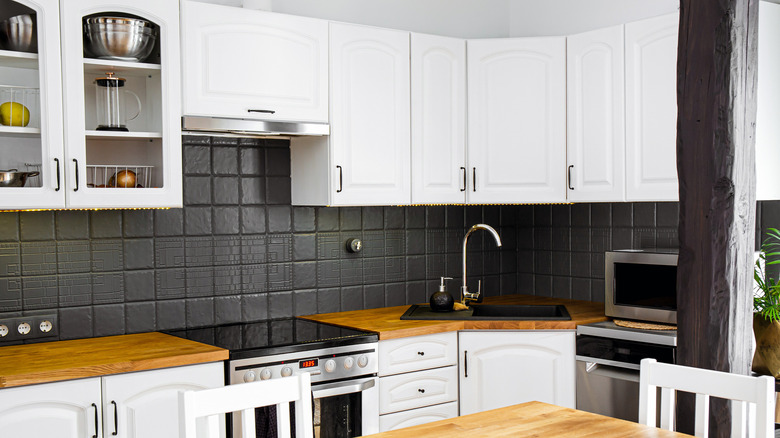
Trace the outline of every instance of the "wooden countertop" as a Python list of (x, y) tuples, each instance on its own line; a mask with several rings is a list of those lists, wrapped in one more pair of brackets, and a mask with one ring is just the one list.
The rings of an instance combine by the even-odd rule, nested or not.
[(95, 338), (0, 347), (0, 388), (130, 372), (226, 360), (230, 354), (227, 350), (160, 333), (147, 333)]
[(461, 321), (401, 320), (400, 316), (408, 309), (408, 305), (402, 306), (303, 316), (301, 318), (378, 333), (381, 340), (469, 329), (491, 329), (500, 330), (525, 329), (529, 330), (558, 329), (576, 329), (577, 325), (602, 321), (606, 320), (603, 303), (597, 303), (586, 301), (559, 299), (527, 295), (508, 295), (497, 297), (485, 297), (484, 304), (564, 304), (573, 319), (569, 321)]
[(451, 438), (500, 437), (581, 437), (585, 436), (604, 438), (655, 438), (690, 437), (690, 435), (669, 431), (636, 423), (539, 402), (526, 403), (401, 429), (369, 436), (376, 438), (433, 438), (446, 437)]

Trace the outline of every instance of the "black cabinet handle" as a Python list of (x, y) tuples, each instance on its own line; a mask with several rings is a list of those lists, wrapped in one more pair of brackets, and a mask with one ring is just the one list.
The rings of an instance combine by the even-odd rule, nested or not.
[(343, 171), (342, 166), (336, 165), (338, 166), (336, 166), (339, 171), (339, 189), (336, 190), (337, 194), (338, 193), (342, 192), (343, 188)]
[(476, 192), (476, 169), (474, 166), (472, 169), (472, 178), (473, 192)]
[(467, 169), (464, 167), (460, 167), (461, 171), (462, 169), (463, 177), (463, 186), (461, 190), (459, 191), (464, 192), (467, 190)]
[(468, 376), (468, 361), (467, 350), (465, 350), (464, 353), (464, 377), (467, 378)]
[(56, 163), (56, 177), (57, 185), (55, 189), (55, 191), (59, 191), (61, 187), (60, 182), (60, 162), (58, 158), (53, 158)]
[(575, 165), (569, 165), (568, 168), (568, 187), (570, 190), (574, 190), (574, 188), (572, 185), (572, 179), (571, 172), (574, 166)]
[(91, 437), (93, 438), (97, 438), (98, 436), (98, 426), (99, 428), (98, 419), (98, 407), (94, 402), (90, 405), (95, 408), (94, 418), (95, 434)]
[(424, 356), (425, 354), (424, 352), (420, 351), (417, 353), (419, 356)]
[(73, 161), (75, 164), (75, 185), (74, 192), (78, 191), (79, 187), (79, 174), (78, 163), (77, 159), (73, 159)]
[(255, 109), (248, 109), (247, 112), (252, 113), (260, 113), (275, 114), (275, 111), (273, 110)]
[(118, 435), (118, 407), (116, 402), (112, 400), (111, 403), (113, 405), (114, 409), (114, 432), (111, 434), (114, 436)]
[(421, 393), (425, 393), (425, 390), (421, 388), (417, 390), (419, 391), (417, 392)]

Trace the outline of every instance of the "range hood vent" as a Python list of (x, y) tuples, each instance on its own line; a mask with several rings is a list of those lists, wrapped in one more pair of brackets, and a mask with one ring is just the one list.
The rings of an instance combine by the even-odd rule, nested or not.
[(319, 123), (287, 122), (241, 119), (219, 118), (207, 117), (186, 116), (182, 118), (182, 131), (213, 133), (226, 133), (238, 135), (255, 136), (283, 135), (288, 136), (325, 136), (330, 134), (329, 124)]

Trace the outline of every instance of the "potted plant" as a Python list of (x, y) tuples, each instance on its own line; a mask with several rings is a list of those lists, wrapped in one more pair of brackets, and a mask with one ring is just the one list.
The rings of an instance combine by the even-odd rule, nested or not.
[(780, 378), (780, 281), (766, 274), (766, 266), (780, 264), (780, 230), (771, 227), (767, 233), (767, 237), (762, 244), (754, 269), (754, 298), (753, 302), (754, 312), (753, 328), (756, 341), (756, 349), (753, 360), (752, 370), (760, 374), (771, 375), (776, 378)]

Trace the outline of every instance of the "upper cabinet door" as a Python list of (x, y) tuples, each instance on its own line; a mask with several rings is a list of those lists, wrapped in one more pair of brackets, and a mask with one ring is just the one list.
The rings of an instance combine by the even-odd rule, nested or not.
[(625, 200), (625, 164), (624, 93), (623, 26), (621, 25), (567, 37), (567, 108), (568, 200), (581, 202), (608, 201), (617, 202)]
[(468, 155), (470, 176), (474, 177), (467, 192), (469, 203), (482, 203), (565, 202), (566, 131), (566, 81), (566, 37), (468, 40)]
[(625, 24), (626, 84), (626, 197), (628, 201), (677, 201), (678, 195), (676, 156), (676, 130), (677, 114), (676, 91), (678, 24), (678, 13)]
[[(66, 167), (66, 203), (69, 208), (182, 207), (181, 114), (179, 8), (177, 2), (142, 0), (68, 0), (61, 2), (61, 39), (62, 45)], [(149, 56), (138, 59), (107, 58), (87, 49), (85, 42), (83, 19), (96, 16), (127, 17), (144, 20), (158, 37)]]
[(412, 33), (411, 38), (411, 71), (412, 187), (412, 204), (439, 203), (464, 203), (466, 186), (465, 142), (466, 132), (466, 51), (465, 40)]
[(328, 122), (328, 21), (187, 1), (182, 1), (182, 25), (184, 114), (267, 120)]
[(23, 186), (0, 188), (0, 209), (61, 208), (65, 206), (64, 173), (64, 162), (62, 124), (61, 65), (59, 35), (59, 2), (55, 0), (17, 0), (0, 3), (0, 20), (23, 14), (31, 14), (37, 34), (37, 43), (21, 46), (0, 46), (0, 169), (5, 170), (15, 169), (20, 172), (28, 172)]
[(780, 109), (780, 81), (775, 77), (780, 70), (780, 5), (766, 1), (759, 1), (758, 52), (758, 66), (756, 136), (755, 148), (756, 152), (756, 200), (780, 200), (780, 172), (775, 168), (780, 159), (780, 124), (777, 120)]
[(410, 80), (409, 76), (410, 54), (408, 32), (336, 23), (330, 23), (331, 134), (330, 138), (333, 178), (333, 205), (397, 205), (410, 203)]

